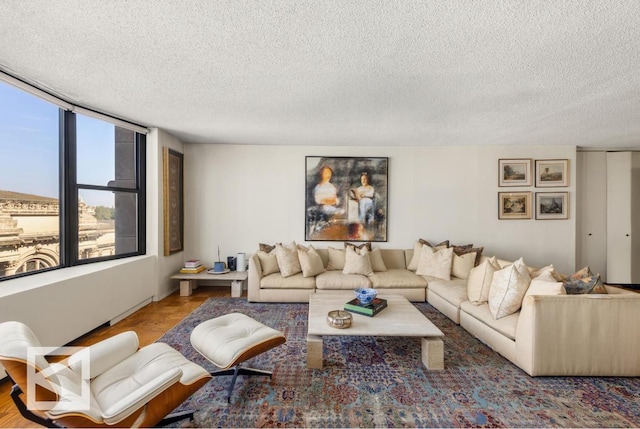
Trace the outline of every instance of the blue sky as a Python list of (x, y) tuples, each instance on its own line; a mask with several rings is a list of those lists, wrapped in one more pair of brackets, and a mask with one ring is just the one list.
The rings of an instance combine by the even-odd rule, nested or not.
[[(0, 189), (57, 198), (59, 194), (58, 189), (59, 156), (58, 135), (59, 108), (55, 105), (51, 104), (6, 83), (0, 82)], [(81, 115), (77, 115), (78, 157), (78, 182), (96, 185), (105, 185), (114, 178), (114, 125)], [(90, 192), (80, 195), (87, 204), (113, 206), (113, 196), (111, 192)]]

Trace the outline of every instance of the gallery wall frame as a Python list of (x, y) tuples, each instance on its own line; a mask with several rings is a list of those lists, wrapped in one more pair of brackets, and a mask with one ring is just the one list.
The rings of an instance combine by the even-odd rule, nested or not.
[(498, 159), (499, 164), (498, 173), (499, 178), (498, 183), (499, 187), (532, 186), (532, 159), (528, 158), (516, 158), (512, 159)]
[(506, 220), (515, 219), (532, 219), (532, 192), (528, 191), (522, 192), (498, 192), (498, 218)]
[(166, 256), (184, 250), (184, 245), (183, 241), (184, 233), (184, 201), (183, 192), (184, 169), (183, 154), (182, 154), (164, 146), (163, 151), (163, 202), (164, 234), (164, 255)]
[(569, 159), (541, 159), (535, 161), (535, 187), (569, 187)]
[(388, 202), (388, 157), (351, 157), (305, 156), (305, 241), (366, 241), (383, 242), (387, 241)]
[(538, 220), (544, 220), (569, 219), (569, 192), (536, 192), (535, 197), (535, 218)]

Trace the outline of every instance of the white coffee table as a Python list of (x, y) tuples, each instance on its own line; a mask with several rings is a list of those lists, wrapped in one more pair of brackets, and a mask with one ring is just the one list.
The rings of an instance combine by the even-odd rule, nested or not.
[(442, 338), (444, 334), (413, 305), (404, 297), (400, 295), (380, 295), (379, 297), (387, 300), (388, 306), (373, 317), (352, 313), (353, 318), (351, 326), (345, 329), (331, 328), (327, 322), (327, 315), (329, 311), (343, 309), (343, 305), (349, 299), (343, 296), (319, 294), (312, 294), (309, 300), (307, 345), (307, 368), (322, 369), (323, 365), (323, 336), (384, 336), (407, 337), (421, 337), (422, 361), (426, 368), (430, 370), (439, 370), (444, 369), (444, 348)]

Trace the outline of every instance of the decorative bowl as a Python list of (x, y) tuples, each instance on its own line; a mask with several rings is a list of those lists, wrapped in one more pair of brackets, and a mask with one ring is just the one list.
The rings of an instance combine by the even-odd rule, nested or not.
[(353, 291), (361, 304), (366, 305), (370, 303), (377, 295), (377, 290), (372, 288), (358, 288)]
[(352, 322), (352, 316), (349, 312), (341, 310), (333, 310), (329, 312), (328, 311), (327, 320), (328, 325), (334, 328), (340, 329), (344, 329), (350, 327)]

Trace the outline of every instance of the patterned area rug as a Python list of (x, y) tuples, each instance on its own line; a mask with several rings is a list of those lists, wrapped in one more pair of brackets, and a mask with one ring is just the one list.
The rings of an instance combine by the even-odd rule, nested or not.
[(419, 302), (416, 307), (444, 332), (445, 371), (428, 371), (421, 364), (420, 339), (379, 337), (330, 337), (324, 339), (324, 370), (306, 369), (306, 348), (307, 304), (251, 304), (243, 298), (217, 299), (211, 298), (160, 339), (181, 351), (185, 356), (212, 371), (217, 369), (190, 347), (189, 337), (193, 328), (202, 321), (231, 312), (241, 312), (286, 333), (287, 343), (249, 360), (249, 366), (273, 371), (273, 378), (239, 376), (229, 405), (224, 397), (231, 377), (215, 377), (178, 409), (196, 409), (195, 420), (189, 424), (198, 427), (637, 427), (640, 423), (640, 378), (552, 377), (531, 377), (481, 343), (428, 304)]

